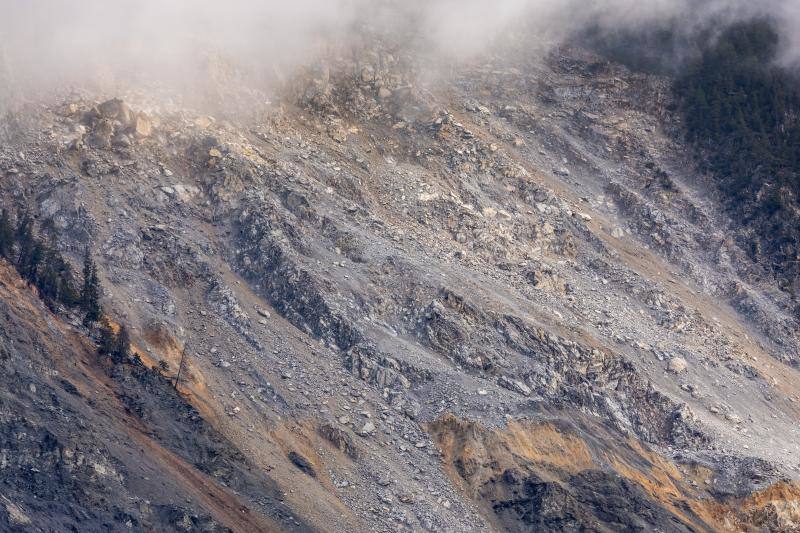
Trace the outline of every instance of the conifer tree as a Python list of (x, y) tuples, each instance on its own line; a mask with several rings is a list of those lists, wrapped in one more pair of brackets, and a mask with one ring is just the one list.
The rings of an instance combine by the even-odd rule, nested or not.
[(33, 281), (31, 274), (35, 274), (35, 270), (38, 262), (41, 258), (41, 248), (36, 246), (38, 245), (33, 233), (33, 221), (27, 211), (21, 211), (18, 215), (18, 219), (14, 237), (19, 247), (19, 251), (16, 263), (17, 269), (21, 276), (29, 282)]
[(80, 296), (80, 302), (81, 310), (85, 313), (84, 324), (88, 325), (99, 320), (101, 314), (101, 310), (99, 302), (99, 281), (97, 275), (96, 267), (92, 259), (89, 248), (87, 246), (84, 253), (83, 270), (83, 283)]
[(113, 349), (112, 358), (118, 363), (128, 360), (130, 356), (130, 336), (127, 327), (123, 324), (116, 336)]
[(113, 357), (117, 342), (116, 336), (107, 318), (104, 317), (101, 321), (100, 328), (100, 339), (98, 351), (99, 355), (108, 355)]
[(21, 252), (18, 264), (18, 270), (22, 278), (32, 284), (36, 285), (41, 265), (45, 252), (43, 244), (34, 236), (31, 236), (31, 240), (23, 245), (21, 243)]
[(44, 252), (43, 262), (36, 280), (36, 285), (39, 290), (40, 297), (52, 308), (55, 302), (59, 301), (59, 293), (60, 285), (57, 261), (56, 252), (53, 248), (47, 247)]
[(15, 231), (14, 238), (18, 242), (24, 238), (32, 236), (32, 230), (33, 222), (27, 210), (20, 209), (17, 214), (17, 224), (14, 231)]
[(14, 230), (6, 209), (0, 215), (0, 257), (10, 259), (13, 253), (14, 235)]
[(61, 255), (56, 248), (55, 239), (50, 245), (44, 246), (44, 252), (42, 262), (36, 277), (36, 285), (43, 299), (51, 306), (57, 302), (70, 307), (79, 302), (71, 266)]

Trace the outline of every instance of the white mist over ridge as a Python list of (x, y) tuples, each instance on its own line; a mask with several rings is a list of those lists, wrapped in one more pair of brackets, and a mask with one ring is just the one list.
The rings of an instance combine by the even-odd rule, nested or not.
[(80, 86), (95, 81), (122, 85), (135, 81), (203, 83), (205, 63), (210, 57), (221, 56), (256, 72), (268, 73), (300, 65), (332, 46), (340, 46), (356, 36), (363, 24), (378, 32), (407, 31), (426, 42), (425, 52), (456, 61), (470, 58), (515, 29), (555, 42), (563, 40), (589, 25), (605, 30), (630, 29), (672, 20), (688, 33), (712, 21), (719, 24), (754, 16), (769, 15), (780, 25), (784, 42), (784, 56), (788, 62), (800, 58), (800, 6), (790, 0), (773, 0), (758, 3), (735, 0), (593, 0), (409, 0), (229, 0), (225, 2), (206, 0), (115, 0), (0, 0), (0, 66), (22, 91), (66, 85)]

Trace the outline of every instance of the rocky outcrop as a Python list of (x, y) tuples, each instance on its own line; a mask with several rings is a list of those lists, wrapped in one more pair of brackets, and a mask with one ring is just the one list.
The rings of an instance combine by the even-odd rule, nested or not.
[[(452, 67), (457, 76), (434, 84), (415, 76), (413, 56), (399, 44), (368, 43), (351, 54), (331, 54), (287, 84), (271, 105), (255, 104), (243, 115), (210, 117), (165, 96), (162, 107), (133, 92), (126, 101), (75, 97), (31, 109), (0, 147), (0, 201), (15, 221), (18, 208), (30, 209), (36, 228), (79, 272), (82, 252), (89, 244), (97, 260), (105, 310), (128, 328), (142, 363), (113, 364), (96, 356), (78, 315), (40, 315), (36, 335), (26, 334), (25, 307), (40, 309), (23, 289), (1, 296), (9, 309), (4, 336), (11, 368), (3, 421), (11, 490), (0, 501), (0, 518), (10, 524), (49, 524), (42, 496), (69, 503), (52, 509), (52, 516), (86, 519), (90, 530), (132, 521), (158, 529), (183, 528), (258, 531), (272, 527), (342, 531), (557, 529), (712, 529), (728, 522), (746, 527), (790, 527), (796, 466), (797, 330), (791, 301), (725, 232), (728, 223), (711, 200), (694, 190), (697, 176), (683, 158), (685, 150), (663, 130), (666, 79), (629, 73), (584, 51), (563, 48), (545, 61), (516, 63), (511, 54)], [(736, 511), (734, 503), (762, 493), (786, 477), (786, 491)]]
[[(29, 527), (54, 530), (71, 529), (119, 531), (156, 528), (167, 532), (191, 528), (206, 531), (262, 530), (279, 523), (285, 512), (279, 508), (277, 487), (266, 475), (252, 470), (245, 456), (201, 417), (157, 370), (145, 367), (138, 358), (111, 366), (95, 353), (95, 346), (83, 330), (72, 327), (44, 307), (3, 260), (0, 264), (0, 305), (3, 310), (2, 329), (7, 333), (0, 345), (0, 357), (5, 368), (0, 414), (0, 476), (5, 487), (0, 508), (0, 521), (7, 530)], [(252, 517), (237, 516), (243, 504), (253, 509)]]
[[(590, 419), (575, 419), (576, 425), (556, 425), (550, 422), (510, 421), (505, 426), (492, 429), (447, 414), (430, 425), (430, 429), (442, 451), (448, 470), (468, 496), (494, 514), (494, 521), (505, 530), (524, 531), (571, 531), (583, 529), (602, 531), (636, 530), (687, 531), (726, 528), (735, 523), (739, 528), (794, 527), (797, 486), (778, 484), (767, 491), (775, 494), (773, 501), (755, 494), (743, 498), (724, 493), (725, 480), (715, 478), (712, 486), (700, 491), (690, 478), (681, 474), (684, 467), (660, 460), (648, 449), (627, 444), (607, 449), (601, 436), (609, 429), (595, 426)], [(735, 465), (715, 465), (719, 470), (708, 476), (725, 478), (733, 466), (741, 476), (748, 465), (735, 460)], [(752, 509), (745, 502), (758, 502)]]

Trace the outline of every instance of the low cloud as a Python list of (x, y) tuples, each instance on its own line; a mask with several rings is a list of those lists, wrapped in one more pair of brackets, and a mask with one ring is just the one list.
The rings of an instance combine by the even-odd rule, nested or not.
[(667, 21), (688, 34), (701, 28), (759, 15), (773, 16), (783, 34), (783, 58), (786, 63), (800, 61), (800, 4), (793, 0), (769, 0), (762, 2), (739, 0), (323, 0), (113, 0), (0, 0), (0, 74), (24, 90), (70, 86), (86, 86), (95, 83), (124, 86), (133, 82), (202, 83), (209, 58), (221, 57), (260, 73), (301, 65), (317, 54), (356, 36), (363, 24), (377, 31), (408, 31), (425, 43), (424, 52), (443, 56), (449, 60), (468, 59), (511, 32), (524, 32), (540, 40), (556, 42), (577, 34), (590, 25), (605, 31), (645, 27)]

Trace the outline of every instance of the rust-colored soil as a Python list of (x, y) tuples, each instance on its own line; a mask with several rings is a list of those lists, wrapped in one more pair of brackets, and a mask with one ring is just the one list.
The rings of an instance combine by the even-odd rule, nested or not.
[(754, 493), (746, 498), (719, 500), (688, 481), (709, 476), (710, 472), (695, 468), (684, 475), (676, 465), (632, 439), (623, 440), (627, 444), (611, 449), (598, 448), (594, 438), (591, 443), (575, 431), (563, 429), (549, 422), (511, 421), (506, 427), (490, 429), (448, 414), (428, 426), (443, 453), (446, 469), (456, 485), (478, 504), (487, 505), (482, 499), (482, 487), (493, 486), (510, 470), (532, 474), (542, 480), (566, 484), (570, 476), (585, 470), (609, 470), (640, 486), (648, 497), (657, 502), (688, 527), (704, 531), (732, 531), (795, 530), (800, 524), (800, 486), (794, 483), (780, 482), (763, 491)]

